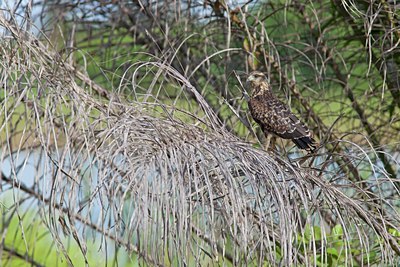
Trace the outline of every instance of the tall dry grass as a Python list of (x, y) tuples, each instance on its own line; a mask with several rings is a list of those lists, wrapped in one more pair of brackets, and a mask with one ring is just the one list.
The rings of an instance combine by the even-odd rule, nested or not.
[[(2, 188), (0, 199), (4, 207), (1, 224), (3, 234), (2, 253), (10, 265), (17, 258), (33, 265), (44, 264), (31, 251), (33, 244), (48, 235), (69, 265), (75, 265), (70, 246), (78, 247), (84, 260), (89, 264), (88, 243), (99, 241), (101, 250), (106, 251), (115, 244), (149, 265), (187, 265), (210, 264), (307, 266), (332, 259), (332, 248), (338, 249), (338, 264), (354, 265), (395, 264), (400, 252), (399, 238), (398, 167), (398, 124), (397, 89), (393, 86), (397, 72), (389, 71), (390, 66), (396, 66), (397, 42), (381, 51), (375, 28), (392, 13), (371, 7), (381, 22), (368, 24), (366, 7), (337, 2), (337, 10), (324, 1), (307, 5), (294, 1), (285, 5), (252, 1), (242, 6), (234, 3), (210, 2), (203, 4), (188, 2), (119, 2), (83, 4), (60, 1), (26, 1), (4, 8), (0, 14), (1, 96), (2, 106), (0, 120)], [(306, 156), (292, 150), (288, 144), (278, 141), (276, 151), (262, 150), (263, 139), (248, 114), (239, 74), (256, 68), (265, 71), (276, 89), (281, 88), (295, 111), (301, 113), (322, 144), (316, 155)], [(45, 226), (48, 231), (39, 234), (24, 225), (24, 219)], [(361, 42), (357, 30), (363, 31), (362, 20), (368, 25), (370, 43)], [(397, 25), (388, 23), (394, 27), (377, 29), (396, 36)], [(14, 228), (16, 217), (20, 227)]]

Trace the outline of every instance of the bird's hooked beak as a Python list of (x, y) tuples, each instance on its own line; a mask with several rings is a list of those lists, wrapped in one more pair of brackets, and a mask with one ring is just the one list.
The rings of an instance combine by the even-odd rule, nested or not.
[(251, 75), (247, 78), (246, 82), (249, 83), (250, 82), (255, 81), (256, 78), (252, 75)]

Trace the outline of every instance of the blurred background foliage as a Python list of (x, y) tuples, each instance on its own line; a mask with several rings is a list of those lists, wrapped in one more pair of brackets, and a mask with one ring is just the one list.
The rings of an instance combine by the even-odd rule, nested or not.
[[(234, 1), (216, 0), (192, 1), (102, 0), (96, 1), (23, 0), (0, 2), (1, 63), (0, 96), (2, 103), (0, 122), (1, 160), (1, 266), (123, 265), (201, 265), (330, 266), (398, 264), (400, 252), (399, 180), (400, 82), (400, 4), (395, 1), (295, 1)], [(254, 69), (267, 73), (276, 95), (290, 106), (312, 130), (321, 147), (314, 155), (305, 155), (288, 142), (278, 139), (272, 151), (263, 150), (264, 137), (249, 115), (246, 99), (245, 75)]]

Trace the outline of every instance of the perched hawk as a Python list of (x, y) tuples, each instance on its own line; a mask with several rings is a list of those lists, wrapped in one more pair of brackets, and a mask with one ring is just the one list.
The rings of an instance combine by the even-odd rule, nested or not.
[(249, 106), (252, 117), (261, 127), (266, 137), (270, 132), (284, 139), (291, 139), (299, 148), (313, 151), (315, 148), (315, 141), (311, 136), (310, 132), (306, 125), (301, 122), (289, 109), (286, 105), (276, 98), (272, 92), (269, 84), (264, 74), (255, 70), (248, 77), (247, 82), (251, 89), (251, 96), (249, 102)]

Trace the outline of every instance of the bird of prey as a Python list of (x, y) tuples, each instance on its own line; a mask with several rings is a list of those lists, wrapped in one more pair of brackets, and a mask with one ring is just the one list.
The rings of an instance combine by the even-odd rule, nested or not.
[(268, 138), (268, 134), (271, 133), (285, 139), (290, 139), (295, 143), (298, 148), (312, 151), (316, 148), (315, 141), (311, 136), (310, 132), (306, 125), (299, 120), (289, 109), (285, 104), (275, 97), (271, 90), (270, 84), (268, 82), (265, 75), (262, 72), (254, 71), (247, 77), (247, 82), (251, 89), (251, 96), (249, 102), (249, 106), (252, 117), (261, 127), (266, 137)]

